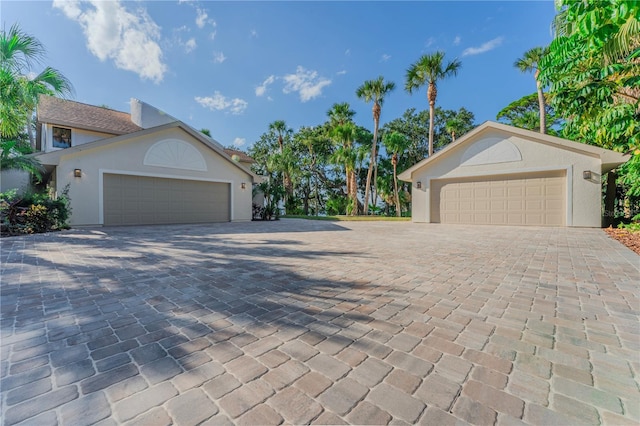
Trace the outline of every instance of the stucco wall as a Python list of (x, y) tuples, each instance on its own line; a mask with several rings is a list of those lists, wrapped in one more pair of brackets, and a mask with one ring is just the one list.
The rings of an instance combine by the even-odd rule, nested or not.
[[(443, 158), (415, 171), (412, 176), (413, 185), (412, 216), (414, 222), (429, 222), (430, 180), (434, 179), (489, 175), (507, 175), (527, 172), (554, 170), (567, 170), (568, 175), (567, 186), (567, 207), (570, 213), (567, 222), (568, 226), (601, 227), (601, 195), (600, 159), (595, 157), (510, 135), (497, 131), (488, 131), (480, 135), (476, 140), (458, 147), (445, 154)], [(471, 146), (476, 144), (501, 145), (486, 158), (494, 158), (502, 162), (487, 164), (461, 165), (473, 150)], [(513, 152), (508, 152), (511, 143), (516, 147), (521, 156), (521, 160), (513, 161)], [(583, 180), (583, 173), (586, 169), (592, 172), (592, 180)], [(418, 189), (416, 184), (420, 180), (422, 188)]]
[[(136, 175), (224, 182), (231, 183), (231, 197), (232, 201), (231, 214), (232, 221), (251, 221), (251, 176), (238, 168), (209, 148), (179, 128), (173, 128), (161, 132), (126, 140), (119, 143), (113, 143), (103, 147), (63, 156), (56, 170), (56, 188), (59, 193), (69, 183), (69, 195), (72, 205), (71, 225), (93, 225), (102, 224), (102, 177), (104, 173), (119, 173)], [(194, 147), (205, 158), (206, 170), (189, 170), (172, 167), (151, 166), (143, 164), (147, 152), (157, 141), (171, 139), (183, 141)], [(82, 177), (78, 178), (74, 177), (74, 171), (77, 167), (82, 170)], [(241, 187), (242, 182), (246, 183), (244, 191)]]
[(28, 172), (19, 170), (2, 170), (0, 173), (0, 192), (4, 192), (13, 189), (17, 189), (19, 194), (29, 188), (30, 184), (30, 175)]
[[(84, 144), (109, 137), (114, 137), (110, 134), (71, 128), (72, 132), (71, 141), (72, 146), (76, 146)], [(47, 152), (51, 152), (59, 150), (64, 148), (53, 147), (53, 137), (52, 128), (54, 127), (70, 128), (65, 126), (57, 126), (50, 124), (43, 124), (42, 141), (41, 139), (42, 147), (42, 151)]]

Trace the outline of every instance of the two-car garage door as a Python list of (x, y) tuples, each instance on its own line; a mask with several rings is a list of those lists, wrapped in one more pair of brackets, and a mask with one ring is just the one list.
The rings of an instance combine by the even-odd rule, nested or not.
[(431, 222), (469, 224), (560, 226), (566, 225), (566, 174), (563, 170), (555, 172), (533, 173), (506, 176), (487, 176), (470, 178), (431, 180)]
[(103, 174), (103, 191), (104, 225), (127, 225), (223, 222), (230, 220), (230, 184), (224, 183), (114, 174)]

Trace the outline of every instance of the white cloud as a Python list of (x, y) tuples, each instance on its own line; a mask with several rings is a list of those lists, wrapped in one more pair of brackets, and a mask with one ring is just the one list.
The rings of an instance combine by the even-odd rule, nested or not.
[(217, 36), (217, 31), (212, 31), (214, 32), (211, 32), (209, 37), (211, 40), (215, 40), (216, 34)]
[(382, 62), (386, 62), (390, 60), (391, 59), (391, 55), (389, 55), (385, 53), (385, 54), (382, 55), (380, 61)]
[(233, 142), (233, 145), (236, 147), (241, 147), (246, 144), (246, 139), (244, 138), (236, 137)]
[(224, 96), (219, 91), (215, 91), (213, 96), (203, 97), (195, 97), (195, 99), (200, 105), (213, 111), (215, 110), (220, 111), (227, 111), (235, 115), (239, 115), (243, 113), (248, 106), (247, 102), (239, 98), (235, 98), (231, 99)]
[(331, 80), (319, 76), (317, 71), (307, 70), (301, 66), (297, 66), (295, 74), (288, 74), (283, 77), (285, 84), (283, 91), (286, 94), (293, 92), (298, 92), (302, 102), (306, 102), (319, 96), (322, 94), (322, 88), (331, 84)]
[(339, 71), (335, 74), (339, 75), (343, 75), (347, 74), (347, 71), (346, 70), (343, 70)]
[(195, 21), (197, 26), (202, 29), (206, 25), (208, 17), (208, 16), (207, 12), (203, 9), (198, 8), (196, 9), (197, 15)]
[(501, 45), (503, 41), (503, 37), (498, 37), (484, 43), (478, 47), (472, 47), (468, 48), (463, 51), (462, 56), (465, 56), (481, 54), (492, 50), (496, 48)]
[(102, 61), (109, 59), (114, 61), (117, 68), (137, 73), (142, 79), (148, 79), (156, 83), (161, 82), (167, 69), (167, 65), (163, 61), (163, 53), (159, 45), (160, 33), (160, 27), (153, 21), (144, 8), (139, 7), (133, 14), (119, 1), (81, 0), (70, 1), (54, 0), (53, 7), (59, 9), (70, 19), (79, 23), (83, 30), (89, 51)]
[(225, 61), (227, 59), (223, 52), (214, 52), (213, 55), (213, 61), (216, 63), (221, 63)]
[(458, 45), (459, 45), (461, 41), (461, 37), (458, 35), (454, 38), (453, 43), (453, 44), (457, 46)]
[(275, 82), (275, 77), (274, 75), (270, 75), (262, 84), (255, 88), (255, 95), (259, 97), (263, 96), (266, 92), (268, 86)]
[(186, 53), (190, 53), (192, 51), (197, 47), (197, 42), (196, 44), (195, 38), (191, 38), (185, 42), (185, 47)]

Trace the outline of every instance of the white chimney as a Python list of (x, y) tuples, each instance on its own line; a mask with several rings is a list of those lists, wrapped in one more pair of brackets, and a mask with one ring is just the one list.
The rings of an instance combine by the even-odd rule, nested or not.
[(131, 110), (131, 121), (135, 124), (144, 129), (155, 127), (174, 122), (178, 120), (162, 111), (144, 102), (134, 98), (131, 98), (130, 106)]

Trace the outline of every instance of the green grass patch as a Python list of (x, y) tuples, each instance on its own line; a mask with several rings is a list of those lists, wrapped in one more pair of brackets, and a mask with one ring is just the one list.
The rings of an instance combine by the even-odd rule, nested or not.
[(320, 216), (298, 215), (284, 215), (280, 218), (304, 219), (313, 220), (336, 221), (411, 221), (411, 217), (402, 217), (372, 216), (348, 216), (344, 215), (332, 216)]

